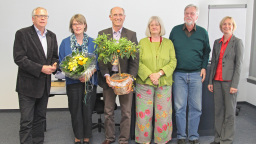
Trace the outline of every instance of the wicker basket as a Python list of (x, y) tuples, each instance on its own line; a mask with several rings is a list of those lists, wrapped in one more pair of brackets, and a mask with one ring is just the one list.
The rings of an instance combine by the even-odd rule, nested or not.
[[(117, 95), (123, 95), (127, 94), (127, 91), (129, 87), (130, 83), (130, 82), (132, 78), (130, 74), (122, 73), (121, 76), (119, 74), (115, 74), (110, 77), (111, 82), (110, 82), (113, 87), (114, 85), (114, 93)], [(120, 78), (117, 78), (118, 77)]]

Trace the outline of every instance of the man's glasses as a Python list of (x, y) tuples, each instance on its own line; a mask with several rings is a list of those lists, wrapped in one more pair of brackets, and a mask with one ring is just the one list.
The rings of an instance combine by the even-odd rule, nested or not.
[(43, 18), (48, 19), (50, 17), (47, 15), (33, 15), (36, 16), (39, 18)]

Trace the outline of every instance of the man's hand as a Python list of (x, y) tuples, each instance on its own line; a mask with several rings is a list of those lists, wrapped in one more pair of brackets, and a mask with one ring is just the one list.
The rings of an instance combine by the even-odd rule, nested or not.
[(235, 94), (236, 93), (238, 89), (234, 88), (231, 87), (230, 90), (230, 94)]
[(208, 90), (211, 92), (213, 92), (213, 85), (208, 84), (210, 85), (208, 85)]
[(133, 91), (132, 85), (133, 83), (132, 79), (129, 83), (129, 84), (128, 88), (126, 92), (127, 94), (131, 92), (132, 91)]
[(50, 65), (43, 65), (41, 72), (42, 72), (49, 75), (53, 73), (56, 69), (57, 67), (57, 63), (55, 62), (52, 66)]
[(202, 78), (202, 82), (204, 82), (206, 75), (206, 69), (202, 68), (204, 69), (201, 69), (201, 71), (200, 75)]
[(105, 76), (106, 80), (106, 82), (110, 88), (111, 87), (113, 86), (110, 84), (110, 76), (108, 75)]

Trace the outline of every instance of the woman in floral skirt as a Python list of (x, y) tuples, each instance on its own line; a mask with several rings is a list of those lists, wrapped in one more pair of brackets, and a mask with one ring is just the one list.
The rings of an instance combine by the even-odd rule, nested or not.
[[(153, 128), (152, 125), (152, 121), (155, 121), (154, 128), (154, 142), (160, 144), (166, 143), (171, 140), (172, 130), (172, 104), (171, 99), (172, 88), (171, 86), (173, 82), (172, 77), (173, 71), (175, 70), (177, 62), (174, 47), (172, 41), (161, 36), (165, 34), (165, 29), (162, 20), (156, 16), (152, 16), (149, 20), (146, 31), (146, 38), (141, 39), (139, 43), (141, 47), (140, 50), (140, 57), (138, 74), (136, 82), (136, 123), (135, 134), (137, 143), (144, 143), (149, 144), (151, 140)], [(155, 115), (153, 120), (153, 110)]]

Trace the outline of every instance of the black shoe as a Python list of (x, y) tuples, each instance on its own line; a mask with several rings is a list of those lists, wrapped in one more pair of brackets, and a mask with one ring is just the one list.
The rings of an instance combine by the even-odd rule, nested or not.
[(189, 143), (192, 144), (200, 144), (199, 141), (200, 140), (189, 140)]
[(186, 140), (184, 139), (178, 139), (177, 144), (186, 144)]
[(220, 142), (216, 142), (214, 141), (209, 144), (220, 144)]
[(83, 144), (89, 144), (89, 142), (84, 141)]
[(73, 144), (83, 144), (81, 141), (80, 142), (76, 142)]

